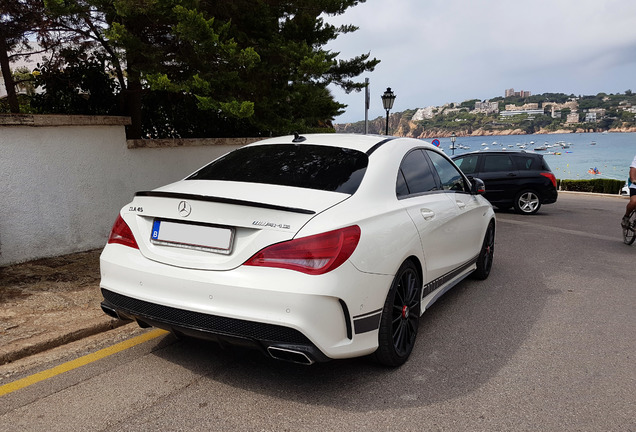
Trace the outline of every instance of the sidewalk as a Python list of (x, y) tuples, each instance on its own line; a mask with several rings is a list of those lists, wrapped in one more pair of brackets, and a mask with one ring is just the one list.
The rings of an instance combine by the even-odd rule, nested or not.
[(0, 267), (0, 365), (4, 364), (78, 340), (119, 326), (123, 323), (104, 314), (100, 307), (102, 297), (99, 288), (99, 256), (101, 250), (90, 251), (43, 259), (4, 267)]

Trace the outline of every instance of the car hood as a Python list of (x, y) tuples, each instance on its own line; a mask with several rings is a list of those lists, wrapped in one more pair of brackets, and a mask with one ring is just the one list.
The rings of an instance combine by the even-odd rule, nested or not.
[[(264, 247), (294, 238), (301, 228), (310, 220), (325, 210), (347, 199), (351, 195), (340, 193), (273, 185), (205, 180), (184, 180), (150, 191), (138, 192), (132, 202), (122, 209), (121, 215), (131, 229), (141, 252), (146, 258), (174, 266), (205, 270), (229, 270), (239, 266)], [(152, 237), (157, 220), (165, 227), (169, 224), (173, 226), (202, 230), (206, 227), (231, 234), (231, 246), (228, 251), (211, 250), (190, 244), (162, 243)]]

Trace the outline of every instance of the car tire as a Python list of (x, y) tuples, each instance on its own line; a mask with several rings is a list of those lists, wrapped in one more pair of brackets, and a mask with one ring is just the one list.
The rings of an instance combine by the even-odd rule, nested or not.
[(515, 210), (518, 213), (527, 215), (534, 214), (538, 211), (541, 206), (541, 201), (539, 195), (535, 191), (527, 189), (519, 192), (515, 198), (514, 204)]
[(495, 238), (495, 227), (493, 221), (488, 226), (476, 264), (478, 266), (471, 276), (475, 279), (484, 280), (489, 276), (492, 266), (494, 258)]
[(413, 262), (405, 261), (397, 272), (387, 296), (382, 312), (378, 337), (379, 346), (374, 355), (376, 361), (384, 366), (396, 367), (402, 365), (408, 358), (414, 346), (418, 330), (421, 307), (420, 301), (422, 285), (421, 278)]

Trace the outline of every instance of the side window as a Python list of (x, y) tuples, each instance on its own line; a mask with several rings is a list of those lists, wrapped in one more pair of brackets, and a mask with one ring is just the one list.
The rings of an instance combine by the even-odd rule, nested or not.
[(409, 195), (409, 190), (407, 186), (403, 173), (401, 168), (398, 173), (397, 183), (396, 188), (396, 196), (401, 197)]
[(427, 151), (427, 154), (430, 158), (439, 177), (441, 184), (443, 190), (450, 190), (466, 192), (470, 190), (462, 175), (455, 165), (441, 155), (433, 151)]
[(493, 172), (510, 171), (516, 169), (509, 155), (485, 155), (483, 172)]
[(538, 168), (537, 160), (535, 158), (528, 156), (512, 156), (516, 163), (516, 168), (519, 170), (537, 170)]
[(396, 193), (398, 197), (414, 194), (422, 193), (436, 190), (437, 186), (432, 172), (424, 154), (421, 150), (415, 150), (406, 155), (402, 162), (398, 175), (396, 187)]
[(477, 168), (477, 164), (479, 156), (477, 155), (467, 155), (467, 156), (459, 158), (454, 161), (457, 166), (461, 169), (463, 173), (468, 175), (476, 172)]

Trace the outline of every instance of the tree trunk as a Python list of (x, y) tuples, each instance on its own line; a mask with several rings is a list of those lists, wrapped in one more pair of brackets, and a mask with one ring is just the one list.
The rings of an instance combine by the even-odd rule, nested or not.
[(128, 71), (128, 86), (126, 90), (126, 114), (131, 117), (131, 125), (127, 127), (127, 139), (138, 139), (142, 138), (142, 87), (139, 73), (129, 66)]
[(10, 67), (6, 41), (4, 35), (0, 34), (0, 70), (2, 74), (6, 88), (10, 111), (13, 113), (19, 113), (20, 111), (19, 102), (17, 97), (13, 78)]

